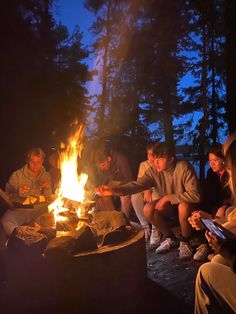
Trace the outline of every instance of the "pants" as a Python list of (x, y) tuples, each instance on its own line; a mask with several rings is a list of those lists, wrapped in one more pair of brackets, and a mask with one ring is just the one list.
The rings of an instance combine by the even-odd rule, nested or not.
[(7, 236), (10, 236), (13, 231), (15, 228), (24, 224), (27, 224), (31, 222), (39, 216), (44, 213), (47, 212), (47, 205), (39, 205), (41, 206), (36, 206), (33, 208), (16, 208), (12, 210), (7, 210), (3, 216), (1, 218), (2, 228), (3, 226), (4, 231)]
[(143, 194), (141, 193), (137, 193), (132, 195), (131, 196), (131, 202), (134, 209), (137, 217), (141, 225), (144, 226), (149, 224), (144, 214), (143, 210), (144, 206), (145, 202), (144, 204)]
[[(141, 225), (144, 226), (150, 223), (148, 221), (144, 214), (144, 206), (145, 204), (142, 191), (141, 193), (132, 194), (131, 197), (131, 202), (134, 209), (137, 217)], [(155, 200), (159, 199), (160, 196), (158, 195), (157, 194), (153, 188), (152, 193), (152, 199)]]
[(210, 262), (204, 264), (199, 268), (196, 280), (195, 291), (195, 314), (211, 314), (236, 313), (236, 274), (234, 274), (230, 267), (218, 263)]

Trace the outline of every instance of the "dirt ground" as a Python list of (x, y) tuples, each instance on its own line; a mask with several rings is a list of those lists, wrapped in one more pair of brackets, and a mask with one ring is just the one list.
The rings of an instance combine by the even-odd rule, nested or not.
[(178, 257), (178, 249), (175, 249), (165, 254), (156, 254), (155, 251), (151, 251), (147, 252), (147, 274), (149, 281), (147, 289), (150, 291), (150, 296), (146, 313), (156, 313), (160, 314), (177, 313), (188, 314), (193, 313), (194, 305), (194, 292), (195, 280), (198, 269), (202, 263), (193, 260), (185, 261), (181, 261)]

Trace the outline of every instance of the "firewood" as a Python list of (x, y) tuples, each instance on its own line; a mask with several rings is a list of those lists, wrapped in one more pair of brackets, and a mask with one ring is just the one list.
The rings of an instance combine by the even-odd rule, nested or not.
[(59, 258), (66, 258), (72, 256), (73, 256), (75, 249), (76, 244), (76, 240), (73, 237), (69, 236), (63, 236), (61, 237), (57, 237), (51, 240), (48, 244), (45, 251), (45, 257), (48, 258), (58, 259)]
[(32, 227), (28, 226), (20, 226), (15, 228), (8, 241), (7, 246), (10, 251), (12, 251), (19, 252), (19, 251), (31, 254), (35, 253), (36, 254), (42, 254), (44, 251), (48, 242), (47, 238), (45, 235), (38, 232)]
[(46, 236), (49, 242), (52, 239), (56, 237), (56, 229), (51, 227), (42, 227), (37, 231), (40, 233)]
[(97, 249), (97, 242), (91, 229), (89, 226), (85, 226), (83, 227), (82, 227), (79, 233), (81, 234), (79, 234), (77, 233), (76, 245), (75, 249), (75, 253)]

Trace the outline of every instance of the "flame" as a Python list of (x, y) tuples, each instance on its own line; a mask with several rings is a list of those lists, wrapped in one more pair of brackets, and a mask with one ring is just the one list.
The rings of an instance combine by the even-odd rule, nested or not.
[[(82, 204), (85, 199), (85, 190), (84, 188), (88, 178), (87, 174), (82, 173), (78, 176), (78, 157), (81, 157), (81, 153), (83, 146), (81, 142), (83, 137), (84, 127), (80, 126), (73, 136), (68, 139), (68, 145), (60, 155), (61, 182), (60, 182), (57, 194), (57, 198), (54, 202), (50, 204), (48, 208), (49, 212), (53, 211), (55, 223), (55, 225), (57, 221), (64, 221), (68, 219), (60, 214), (63, 212), (69, 211), (69, 209), (63, 206), (65, 198), (74, 201), (78, 202), (78, 204)], [(80, 216), (82, 210), (79, 206), (76, 210), (78, 216)]]

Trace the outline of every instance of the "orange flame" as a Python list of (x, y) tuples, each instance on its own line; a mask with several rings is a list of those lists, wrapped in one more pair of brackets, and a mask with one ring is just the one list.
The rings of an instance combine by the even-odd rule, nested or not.
[[(63, 207), (63, 199), (65, 198), (73, 201), (77, 201), (78, 203), (82, 204), (85, 198), (85, 191), (84, 187), (86, 183), (88, 178), (87, 174), (82, 173), (78, 176), (78, 157), (81, 157), (81, 152), (83, 148), (82, 141), (84, 131), (84, 127), (80, 126), (73, 136), (70, 137), (68, 141), (68, 145), (65, 150), (61, 153), (60, 158), (61, 182), (60, 182), (57, 194), (57, 198), (54, 202), (50, 204), (48, 208), (49, 212), (53, 211), (55, 222), (60, 221), (65, 221), (67, 218), (59, 214), (70, 209)], [(78, 206), (77, 211), (79, 217), (81, 210)]]

